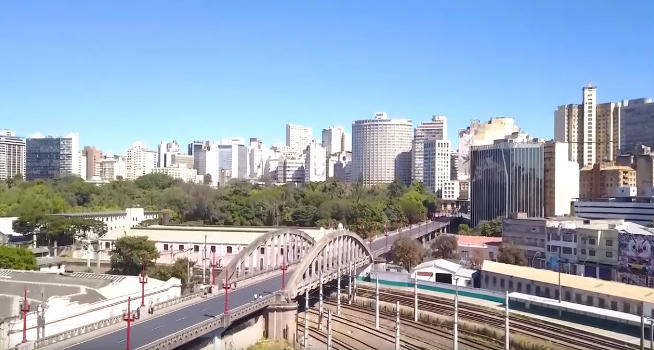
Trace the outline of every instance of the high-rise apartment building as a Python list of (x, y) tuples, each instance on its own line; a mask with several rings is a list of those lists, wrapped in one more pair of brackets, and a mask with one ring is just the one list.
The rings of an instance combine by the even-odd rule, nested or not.
[(416, 181), (425, 182), (424, 173), (424, 144), (426, 141), (439, 140), (447, 140), (447, 120), (445, 116), (437, 115), (433, 115), (431, 122), (424, 122), (415, 128), (414, 133), (414, 137), (412, 142), (411, 161), (412, 181)]
[(158, 147), (158, 154), (157, 167), (167, 167), (172, 165), (172, 155), (180, 153), (180, 149), (178, 141), (173, 140), (173, 141), (169, 143), (165, 141), (161, 142)]
[(617, 156), (621, 138), (620, 124), (621, 116), (621, 103), (597, 103), (597, 88), (589, 84), (582, 88), (582, 105), (572, 104), (559, 106), (554, 113), (555, 119), (555, 141), (568, 144), (568, 159), (578, 163), (579, 167), (590, 166), (598, 162), (609, 163), (614, 162)]
[(470, 159), (471, 171), (470, 189), (471, 211), (471, 222), (474, 227), (482, 220), (491, 220), (511, 214), (521, 212), (526, 213), (530, 217), (542, 217), (544, 213), (544, 170), (543, 144), (535, 142), (518, 143), (512, 142), (499, 142), (491, 145), (477, 146), (472, 146)]
[(577, 163), (568, 160), (568, 144), (550, 141), (544, 144), (544, 202), (545, 206), (544, 213), (546, 217), (569, 215), (571, 210), (571, 203), (573, 199), (579, 197), (579, 168)]
[(457, 152), (451, 152), (450, 159), (450, 178), (453, 182), (454, 181), (458, 180), (459, 158), (459, 153)]
[(408, 119), (389, 119), (385, 113), (376, 113), (373, 119), (355, 121), (352, 125), (352, 139), (353, 143), (352, 160), (352, 181), (355, 182), (361, 179), (364, 185), (387, 184), (398, 178), (406, 183), (410, 183), (411, 171), (412, 122)]
[(341, 152), (351, 152), (352, 148), (352, 144), (351, 135), (345, 131), (344, 127), (340, 126), (333, 126), (322, 130), (322, 145), (326, 150), (326, 154), (330, 155)]
[(79, 138), (77, 133), (73, 133), (63, 137), (28, 138), (26, 141), (26, 179), (29, 181), (39, 179), (53, 179), (66, 176), (75, 175), (79, 175), (79, 163), (80, 159), (79, 148)]
[(313, 139), (312, 132), (312, 128), (294, 124), (288, 123), (286, 126), (286, 145), (294, 150), (302, 153)]
[(318, 182), (325, 181), (327, 177), (326, 170), (326, 149), (318, 142), (312, 141), (307, 148), (305, 152), (305, 166), (304, 168), (305, 182)]
[(435, 193), (441, 191), (442, 195), (443, 184), (448, 181), (450, 181), (450, 175), (451, 171), (450, 166), (451, 155), (450, 142), (447, 140), (427, 140), (423, 142), (424, 148), (423, 162), (424, 166), (424, 171), (423, 182), (425, 186)]
[(295, 159), (288, 159), (283, 157), (279, 159), (277, 168), (276, 172), (277, 176), (277, 183), (290, 183), (299, 184), (304, 183), (305, 179), (305, 161), (303, 158)]
[(182, 165), (186, 167), (188, 169), (195, 169), (194, 162), (194, 156), (180, 153), (181, 154), (172, 154), (171, 157), (171, 164), (168, 166), (175, 166)]
[(253, 179), (258, 179), (266, 174), (266, 165), (274, 155), (274, 151), (264, 145), (262, 141), (256, 138), (250, 138), (250, 141), (248, 151), (248, 159), (249, 177)]
[(506, 136), (521, 131), (515, 123), (513, 118), (503, 117), (491, 118), (487, 123), (482, 123), (478, 120), (472, 120), (470, 126), (465, 129), (459, 130), (459, 145), (458, 180), (470, 180), (470, 151), (472, 146), (491, 145), (495, 140), (502, 139)]
[(198, 175), (204, 176), (204, 183), (212, 186), (216, 186), (220, 178), (219, 161), (219, 148), (217, 142), (206, 142), (203, 148), (199, 150), (196, 149), (196, 152), (194, 156), (194, 164), (198, 172)]
[(641, 98), (639, 99), (634, 99), (622, 102), (620, 121), (620, 150), (625, 153), (639, 153), (634, 151), (641, 145), (654, 149), (654, 113), (654, 105), (651, 98)]
[(149, 150), (142, 142), (136, 141), (126, 150), (126, 179), (134, 180), (141, 176), (151, 173), (153, 168), (157, 166), (158, 157), (156, 151)]
[(25, 138), (17, 137), (13, 131), (4, 129), (6, 130), (0, 130), (0, 181), (4, 181), (20, 174), (24, 179), (25, 177), (26, 145)]
[(94, 179), (94, 177), (99, 178), (101, 177), (101, 163), (100, 163), (103, 158), (102, 151), (92, 146), (85, 146), (82, 152), (85, 162), (85, 179), (90, 180)]

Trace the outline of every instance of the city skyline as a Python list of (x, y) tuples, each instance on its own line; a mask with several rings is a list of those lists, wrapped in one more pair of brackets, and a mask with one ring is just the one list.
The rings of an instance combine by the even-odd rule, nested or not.
[[(411, 118), (414, 127), (436, 114), (447, 115), (451, 133), (468, 125), (471, 119), (487, 120), (495, 116), (512, 116), (527, 134), (552, 139), (553, 111), (559, 106), (580, 101), (580, 87), (590, 82), (598, 87), (598, 102), (654, 96), (650, 80), (654, 69), (654, 51), (651, 38), (652, 4), (645, 1), (587, 7), (581, 3), (556, 2), (544, 4), (414, 4), (406, 7), (387, 3), (349, 4), (343, 8), (319, 5), (289, 4), (244, 9), (210, 4), (188, 7), (135, 5), (127, 11), (105, 11), (104, 5), (82, 3), (65, 10), (54, 4), (0, 4), (0, 13), (8, 14), (0, 27), (6, 34), (0, 42), (9, 54), (0, 57), (0, 70), (6, 82), (0, 91), (0, 113), (5, 127), (26, 138), (35, 133), (57, 136), (75, 131), (80, 133), (80, 145), (91, 145), (118, 155), (138, 139), (153, 148), (162, 140), (177, 140), (184, 144), (196, 139), (213, 140), (235, 137), (257, 137), (269, 145), (284, 140), (284, 123), (311, 126), (314, 139), (320, 140), (320, 129), (341, 124), (350, 132), (352, 121), (368, 118), (376, 112), (386, 112), (391, 118)], [(599, 47), (607, 42), (620, 42), (621, 50), (571, 50), (583, 35), (585, 45)], [(84, 18), (102, 13), (101, 20), (90, 22)], [(609, 20), (616, 26), (597, 25)], [(450, 137), (456, 150), (456, 137)]]

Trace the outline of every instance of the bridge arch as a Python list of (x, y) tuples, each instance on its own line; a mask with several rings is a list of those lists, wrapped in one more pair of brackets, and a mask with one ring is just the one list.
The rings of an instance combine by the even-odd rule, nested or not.
[(225, 277), (230, 283), (245, 277), (268, 271), (271, 271), (281, 267), (284, 254), (286, 252), (285, 265), (297, 263), (315, 245), (316, 241), (304, 231), (292, 228), (283, 228), (267, 232), (260, 236), (244, 248), (240, 250), (238, 254), (234, 256), (217, 277), (215, 283), (219, 285), (225, 282)]
[(322, 274), (323, 281), (329, 281), (338, 278), (343, 274), (347, 273), (350, 268), (357, 269), (368, 265), (374, 262), (374, 258), (370, 250), (363, 240), (356, 233), (346, 230), (337, 230), (329, 233), (322, 237), (306, 254), (295, 268), (286, 283), (287, 287), (286, 296), (293, 299), (307, 288), (313, 288), (317, 287), (320, 281), (320, 275)]

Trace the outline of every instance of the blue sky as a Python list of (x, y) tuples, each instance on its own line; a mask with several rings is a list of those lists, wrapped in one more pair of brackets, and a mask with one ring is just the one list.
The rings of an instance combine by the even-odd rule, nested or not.
[(213, 1), (0, 1), (0, 128), (9, 128), (26, 137), (36, 132), (53, 135), (80, 132), (80, 145), (93, 145), (120, 154), (136, 139), (154, 148), (161, 139), (176, 139), (185, 144), (194, 139), (218, 139), (230, 137), (260, 137), (268, 144), (284, 141), (284, 123), (291, 122), (312, 126), (317, 139), (322, 128), (335, 124), (350, 127), (352, 120), (370, 117), (374, 112), (384, 111), (393, 117), (411, 118), (416, 124), (436, 114), (447, 115), (451, 138), (473, 118), (485, 120), (492, 116), (514, 116), (521, 127), (534, 136), (549, 138), (553, 136), (553, 111), (557, 105), (580, 102), (582, 86), (590, 81), (598, 86), (598, 101), (654, 96), (654, 6), (652, 1), (498, 1), (267, 1), (239, 1), (228, 3)]

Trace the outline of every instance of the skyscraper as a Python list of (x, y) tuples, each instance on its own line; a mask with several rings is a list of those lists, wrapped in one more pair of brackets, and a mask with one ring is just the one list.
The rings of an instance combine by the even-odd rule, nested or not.
[(167, 167), (172, 165), (172, 154), (180, 154), (180, 150), (179, 143), (174, 140), (169, 143), (165, 141), (161, 142), (158, 147), (158, 155), (157, 166), (162, 168)]
[(590, 166), (599, 162), (610, 163), (615, 161), (617, 156), (621, 138), (620, 126), (621, 114), (621, 103), (597, 103), (597, 88), (589, 84), (582, 88), (582, 104), (560, 105), (554, 113), (555, 120), (554, 141), (568, 144), (568, 159), (578, 163), (579, 167)]
[(141, 142), (137, 141), (132, 144), (126, 151), (126, 178), (130, 180), (134, 180), (141, 176), (151, 173), (153, 168), (155, 168), (157, 164), (157, 152), (150, 150)]
[(488, 145), (493, 144), (494, 140), (501, 139), (510, 134), (520, 131), (512, 118), (504, 117), (491, 118), (487, 123), (482, 123), (478, 120), (472, 120), (470, 126), (465, 129), (459, 130), (459, 145), (458, 180), (470, 180), (470, 150), (472, 146)]
[(638, 99), (634, 99), (622, 102), (621, 116), (620, 121), (620, 150), (625, 153), (632, 153), (639, 154), (635, 151), (641, 144), (654, 150), (654, 105), (651, 98), (642, 98)]
[(543, 144), (535, 142), (522, 143), (508, 142), (501, 142), (490, 145), (472, 146), (470, 155), (471, 175), (470, 189), (471, 203), (471, 225), (476, 226), (481, 220), (491, 220), (514, 213), (523, 212), (530, 217), (542, 217), (544, 212), (544, 171)]
[(424, 165), (424, 185), (435, 193), (442, 190), (443, 184), (450, 180), (451, 165), (450, 163), (451, 157), (450, 142), (447, 140), (432, 140), (423, 141), (424, 149), (423, 163)]
[(247, 160), (247, 151), (244, 140), (239, 138), (233, 138), (235, 139), (223, 140), (218, 146), (218, 157), (219, 171), (224, 174), (226, 179), (244, 179), (248, 176), (247, 171), (248, 167)]
[(345, 131), (344, 127), (340, 126), (333, 126), (322, 130), (322, 145), (326, 150), (326, 154), (329, 155), (345, 151), (350, 153), (352, 149), (352, 144), (351, 135)]
[(103, 158), (101, 150), (97, 149), (92, 146), (85, 146), (81, 154), (85, 157), (86, 166), (85, 167), (86, 172), (85, 175), (85, 179), (91, 180), (95, 177), (101, 177), (101, 163), (100, 163)]
[(0, 181), (4, 181), (13, 177), (19, 174), (25, 179), (26, 145), (25, 138), (17, 137), (13, 131), (9, 130), (0, 130)]
[(546, 217), (570, 215), (571, 203), (572, 199), (579, 197), (579, 168), (577, 163), (572, 161), (568, 160), (568, 146), (564, 143), (549, 141), (544, 144), (544, 202), (545, 206), (544, 213)]
[(321, 144), (313, 140), (306, 149), (304, 173), (305, 177), (305, 182), (318, 182), (326, 180), (326, 150)]
[(415, 128), (414, 133), (414, 137), (412, 143), (412, 148), (411, 157), (412, 161), (411, 168), (413, 181), (426, 182), (423, 175), (424, 163), (424, 144), (426, 141), (439, 140), (447, 140), (447, 117), (440, 115), (433, 115), (431, 122), (424, 122)]
[(286, 126), (286, 146), (287, 146), (299, 152), (303, 152), (311, 141), (313, 140), (312, 129), (309, 127), (288, 123)]
[(79, 165), (80, 157), (78, 144), (79, 143), (78, 133), (72, 133), (64, 137), (57, 137), (29, 138), (26, 141), (26, 179), (29, 181), (37, 179), (53, 179), (66, 176), (75, 175), (79, 175)]
[(387, 184), (398, 178), (406, 183), (410, 183), (411, 169), (412, 122), (408, 119), (389, 119), (385, 113), (376, 113), (373, 119), (353, 121), (352, 130), (353, 151), (352, 156), (352, 181), (355, 182), (361, 179), (364, 185)]

